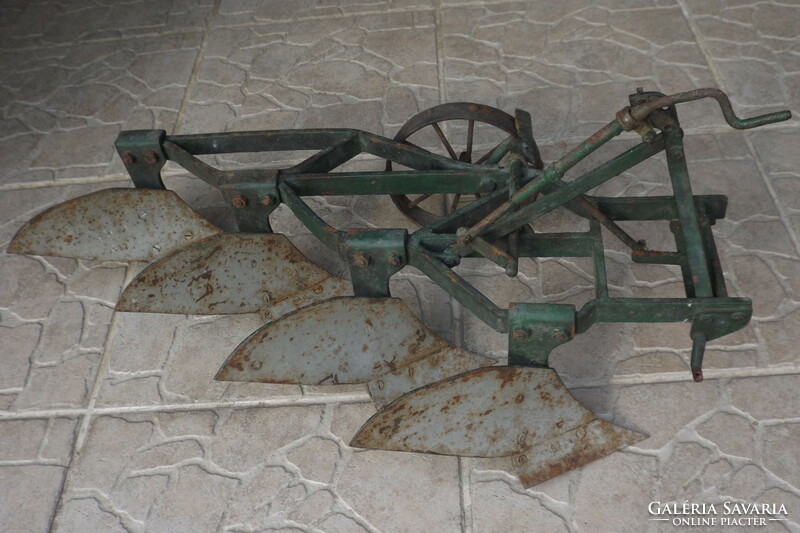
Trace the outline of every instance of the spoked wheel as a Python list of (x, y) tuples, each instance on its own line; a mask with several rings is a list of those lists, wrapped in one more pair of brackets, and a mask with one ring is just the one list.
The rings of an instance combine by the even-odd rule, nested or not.
[[(459, 161), (479, 165), (496, 165), (511, 149), (510, 138), (516, 135), (517, 130), (514, 117), (496, 108), (479, 104), (461, 102), (443, 104), (426, 110), (416, 115), (406, 122), (394, 138), (395, 141), (406, 141), (417, 145), (411, 137), (435, 134), (441, 146), (441, 153)], [(477, 193), (473, 195), (449, 194), (430, 194), (416, 195), (394, 194), (391, 198), (400, 211), (417, 224), (424, 226), (481, 196)], [(532, 153), (527, 159), (529, 164), (536, 168), (542, 168), (542, 162), (534, 142)], [(464, 139), (460, 144), (452, 143), (446, 136), (445, 131), (454, 139)], [(392, 162), (387, 160), (386, 171), (392, 171)]]

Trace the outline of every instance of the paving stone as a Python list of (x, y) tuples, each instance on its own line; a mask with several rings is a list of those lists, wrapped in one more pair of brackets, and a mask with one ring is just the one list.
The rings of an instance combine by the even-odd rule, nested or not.
[[(458, 530), (460, 521), (458, 480), (456, 474), (457, 460), (451, 457), (406, 453), (401, 454), (379, 451), (366, 451), (352, 454), (337, 485), (337, 491), (352, 507), (356, 512), (382, 531), (404, 531), (424, 529), (447, 531)], [(391, 496), (403, 490), (404, 497), (400, 499)]]
[(718, 401), (718, 384), (709, 381), (701, 384), (692, 383), (672, 383), (664, 384), (650, 383), (625, 387), (619, 390), (616, 403), (614, 423), (651, 435), (648, 439), (637, 443), (637, 447), (645, 449), (659, 449), (672, 439), (678, 431), (698, 417), (716, 408)]
[[(380, 16), (351, 16), (304, 20), (288, 26), (284, 23), (270, 23), (251, 27), (227, 28), (211, 35), (190, 102), (182, 131), (187, 132), (300, 127), (352, 127), (386, 135), (393, 132), (413, 114), (437, 103), (437, 80), (433, 68), (426, 72), (418, 67), (435, 67), (436, 63), (432, 12), (426, 17), (410, 12), (390, 13)], [(406, 110), (402, 121), (387, 123), (385, 91), (402, 88), (407, 90), (405, 99), (413, 106)], [(248, 72), (247, 79), (227, 82), (225, 76), (218, 77), (221, 68), (238, 77), (237, 71), (229, 68), (246, 64)], [(415, 69), (414, 84), (410, 85), (398, 79), (409, 69)], [(392, 116), (399, 115), (393, 107)], [(408, 91), (414, 96), (408, 100)]]
[(796, 407), (800, 393), (797, 387), (797, 379), (795, 375), (784, 375), (786, 376), (754, 377), (732, 380), (730, 386), (730, 404), (760, 421), (765, 420), (792, 418), (797, 416)]
[[(173, 128), (182, 99), (182, 88), (187, 84), (200, 43), (200, 33), (175, 33), (156, 36), (50, 47), (28, 50), (0, 52), (0, 63), (5, 73), (5, 86), (9, 96), (3, 107), (3, 115), (16, 123), (19, 131), (6, 133), (13, 149), (3, 158), (3, 183), (55, 180), (65, 178), (87, 178), (125, 173), (113, 146), (116, 136), (121, 129)], [(78, 17), (89, 17), (88, 13), (76, 13)]]
[[(631, 11), (619, 2), (607, 1), (596, 7), (572, 2), (562, 2), (546, 9), (544, 17), (539, 5), (520, 3), (506, 3), (442, 8), (444, 60), (448, 100), (482, 101), (504, 108), (520, 107), (533, 113), (534, 136), (548, 143), (563, 138), (587, 136), (610, 120), (613, 110), (623, 107), (636, 84), (670, 93), (714, 84), (712, 75), (690, 29), (677, 5)], [(701, 104), (683, 111), (694, 124), (697, 112), (706, 108)], [(708, 113), (701, 124), (709, 124)]]
[(472, 488), (473, 508), (472, 506), (473, 526), (477, 531), (496, 532), (506, 531), (508, 526), (508, 517), (513, 515), (515, 523), (524, 524), (534, 524), (543, 530), (556, 532), (563, 531), (569, 531), (564, 519), (557, 514), (549, 510), (536, 499), (513, 490), (505, 483), (498, 481), (473, 484)]
[(797, 90), (798, 67), (796, 61), (792, 59), (791, 45), (794, 34), (789, 28), (796, 25), (800, 18), (800, 10), (796, 4), (773, 4), (761, 6), (754, 3), (744, 3), (721, 10), (718, 2), (704, 2), (693, 0), (686, 3), (689, 14), (698, 28), (710, 56), (728, 89), (735, 95), (735, 101), (742, 114), (771, 111), (788, 107), (796, 109), (800, 95)]
[[(574, 519), (580, 528), (588, 531), (601, 527), (608, 531), (641, 531), (648, 519), (648, 506), (653, 500), (652, 479), (655, 473), (656, 462), (654, 458), (632, 453), (622, 453), (618, 452), (599, 461), (594, 462), (585, 467), (574, 501)], [(624, 493), (627, 497), (619, 498), (619, 493)]]
[(219, 400), (225, 398), (261, 398), (277, 395), (301, 395), (299, 386), (250, 383), (216, 382), (213, 377), (236, 346), (263, 324), (258, 315), (232, 315), (216, 317), (188, 317), (184, 315), (169, 315), (126, 313), (120, 315), (120, 327), (109, 354), (109, 367), (103, 378), (97, 405), (130, 405)]
[(54, 514), (66, 469), (61, 466), (27, 465), (29, 466), (6, 466), (0, 467), (0, 489), (4, 495), (0, 510), (0, 528), (5, 531), (19, 531), (40, 532), (50, 531), (50, 524)]
[(800, 423), (788, 423), (787, 424), (771, 425), (767, 426), (764, 431), (764, 447), (763, 454), (765, 467), (777, 476), (794, 486), (800, 483), (800, 469), (793, 457), (792, 450), (800, 441)]

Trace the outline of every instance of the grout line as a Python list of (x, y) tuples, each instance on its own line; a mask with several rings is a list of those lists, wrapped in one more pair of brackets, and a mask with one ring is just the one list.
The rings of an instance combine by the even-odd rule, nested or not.
[(785, 210), (769, 178), (761, 160), (758, 156), (757, 152), (753, 144), (749, 134), (745, 134), (745, 142), (756, 165), (760, 175), (773, 201), (780, 216), (781, 221), (786, 229), (794, 245), (796, 251), (800, 256), (800, 241), (790, 221), (789, 215)]
[[(130, 405), (108, 407), (78, 408), (63, 408), (17, 411), (0, 411), (0, 421), (9, 420), (55, 418), (76, 418), (82, 416), (122, 415), (132, 413), (175, 412), (203, 411), (232, 408), (261, 408), (362, 403), (370, 403), (372, 399), (366, 391), (357, 393), (331, 393), (302, 396), (281, 396), (263, 399), (200, 402), (177, 404)], [(693, 382), (692, 378), (688, 372), (673, 372), (649, 375), (643, 374), (634, 374), (622, 376), (615, 376), (606, 381), (572, 380), (562, 377), (566, 386), (571, 389), (601, 387), (612, 385), (631, 385)], [(800, 367), (784, 367), (766, 368), (741, 368), (704, 370), (705, 380), (719, 380), (764, 377), (800, 376)]]
[[(108, 43), (140, 40), (144, 38), (150, 38), (201, 33), (202, 29), (196, 27), (192, 28), (180, 28), (169, 31), (163, 28), (155, 29), (144, 29), (140, 32), (119, 36), (55, 43), (46, 43), (29, 46), (13, 47), (5, 48), (0, 46), (0, 53), (12, 54), (45, 50), (56, 50), (64, 48), (72, 48), (83, 45), (87, 46)], [(341, 19), (351, 17), (399, 14), (431, 11), (431, 7), (421, 6), (412, 6), (404, 8), (369, 10), (346, 13), (341, 12), (324, 15), (301, 16), (288, 19), (261, 19), (244, 22), (220, 23), (215, 27), (229, 29), (271, 25), (288, 25), (293, 23), (320, 20)], [(500, 4), (509, 0), (499, 0)], [(215, 1), (217, 5), (220, 0)]]
[[(688, 371), (676, 371), (650, 375), (644, 374), (616, 375), (605, 381), (581, 380), (574, 380), (562, 378), (566, 386), (571, 389), (578, 388), (590, 388), (620, 385), (639, 385), (669, 383), (694, 383), (692, 377)], [(704, 381), (747, 378), (793, 376), (800, 375), (800, 367), (778, 367), (756, 368), (747, 367), (720, 369), (704, 369)]]
[(697, 44), (706, 61), (709, 68), (719, 88), (725, 92), (728, 93), (724, 80), (715, 63), (712, 55), (708, 47), (705, 39), (700, 29), (690, 12), (685, 0), (677, 0), (677, 3), (680, 8), (683, 15), (695, 38)]
[(191, 93), (197, 81), (200, 66), (205, 56), (205, 52), (214, 21), (219, 11), (221, 0), (215, 0), (211, 13), (209, 15), (197, 55), (194, 62), (189, 80), (187, 84), (175, 122), (172, 133), (176, 134), (181, 131), (183, 124)]
[(32, 189), (63, 186), (103, 183), (119, 181), (129, 181), (129, 176), (119, 176), (97, 177), (74, 178), (51, 181), (22, 182), (16, 183), (4, 184), (0, 185), (0, 191), (11, 191)]
[[(100, 362), (94, 382), (90, 393), (88, 405), (84, 416), (81, 422), (80, 428), (73, 449), (73, 455), (80, 453), (88, 432), (95, 404), (100, 392), (109, 362), (111, 349), (119, 328), (120, 317), (119, 313), (114, 312), (111, 319), (105, 341)], [(140, 269), (137, 266), (138, 262), (131, 262), (126, 267), (126, 271), (122, 286), (120, 288), (120, 292), (131, 282)]]
[(460, 493), (461, 529), (462, 533), (473, 533), (472, 497), (471, 494), (471, 480), (470, 476), (471, 468), (471, 458), (459, 455), (458, 460), (458, 472)]
[(447, 103), (447, 97), (445, 77), (444, 58), (443, 48), (442, 27), (441, 0), (435, 0), (434, 15), (435, 50), (437, 66), (437, 78), (439, 93), (439, 104)]
[(8, 420), (54, 418), (74, 418), (82, 416), (96, 416), (119, 415), (138, 413), (204, 411), (233, 408), (266, 408), (320, 405), (330, 405), (364, 403), (371, 403), (372, 399), (367, 392), (361, 393), (335, 393), (300, 396), (284, 396), (262, 399), (198, 402), (178, 404), (129, 405), (108, 407), (46, 409), (14, 412), (0, 411), (0, 421)]

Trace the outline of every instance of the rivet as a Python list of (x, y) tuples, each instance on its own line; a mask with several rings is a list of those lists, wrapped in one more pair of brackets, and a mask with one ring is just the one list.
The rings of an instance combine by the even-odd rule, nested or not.
[(261, 361), (257, 360), (251, 363), (251, 368), (254, 370), (258, 370), (261, 368), (262, 368), (263, 363)]
[(358, 251), (353, 254), (353, 264), (357, 267), (363, 268), (369, 266), (369, 258), (362, 251)]
[(383, 390), (385, 385), (383, 381), (382, 380), (378, 380), (376, 384), (378, 389), (381, 390)]
[(158, 162), (159, 160), (159, 156), (157, 152), (153, 151), (150, 151), (145, 153), (144, 158), (145, 162), (149, 164), (154, 164)]
[(128, 165), (132, 164), (136, 162), (136, 159), (134, 155), (130, 152), (124, 152), (121, 154), (121, 158), (124, 164)]
[(184, 238), (187, 240), (191, 240), (194, 238), (194, 234), (192, 231), (188, 230), (184, 233)]
[(553, 452), (557, 452), (560, 448), (560, 444), (556, 441), (557, 442), (553, 442), (550, 447)]
[(389, 265), (393, 266), (397, 266), (401, 263), (401, 259), (395, 252), (391, 252), (387, 260)]
[(528, 336), (528, 332), (524, 329), (518, 329), (512, 332), (512, 339), (520, 341), (525, 340)]
[(243, 195), (239, 194), (235, 194), (231, 199), (231, 201), (232, 205), (236, 208), (242, 208), (246, 207), (247, 203), (247, 200)]
[(313, 287), (313, 291), (315, 294), (319, 294), (322, 293), (323, 289), (324, 288), (320, 285), (317, 285)]
[(528, 459), (525, 454), (520, 454), (522, 455), (517, 456), (517, 462), (520, 466), (528, 461)]
[(273, 204), (274, 200), (272, 196), (273, 195), (267, 194), (262, 198), (260, 202), (262, 205), (269, 206)]

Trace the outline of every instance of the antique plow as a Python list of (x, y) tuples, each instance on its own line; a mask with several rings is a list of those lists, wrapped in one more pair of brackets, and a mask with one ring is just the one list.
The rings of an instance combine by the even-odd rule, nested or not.
[[(193, 314), (260, 313), (272, 319), (240, 344), (215, 376), (219, 380), (305, 384), (366, 383), (379, 410), (351, 440), (355, 447), (481, 457), (511, 457), (523, 485), (527, 487), (639, 441), (645, 436), (599, 419), (574, 399), (548, 364), (550, 351), (600, 322), (691, 322), (691, 373), (700, 382), (705, 343), (746, 326), (752, 313), (749, 299), (729, 297), (710, 226), (726, 215), (726, 196), (692, 194), (675, 105), (710, 96), (718, 101), (728, 124), (740, 130), (789, 119), (788, 110), (745, 120), (736, 117), (725, 94), (713, 88), (669, 95), (639, 90), (611, 122), (556, 161), (544, 166), (532, 134), (530, 114), (517, 110), (515, 116), (479, 104), (443, 104), (414, 116), (392, 140), (354, 129), (311, 129), (167, 136), (162, 130), (121, 132), (115, 144), (136, 188), (104, 190), (57, 205), (34, 218), (17, 233), (8, 252), (99, 259), (154, 261), (126, 287), (116, 307), (120, 311)], [(453, 270), (465, 257), (492, 260), (513, 277), (523, 257), (586, 257), (594, 261), (595, 297), (581, 308), (563, 304), (519, 302), (502, 309)], [(508, 365), (495, 367), (492, 360), (459, 348), (436, 336), (390, 293), (389, 279), (408, 265), (417, 268), (482, 321), (508, 337)], [(684, 298), (614, 298), (608, 292), (601, 228), (628, 247), (635, 263), (680, 266), (685, 290)], [(329, 225), (308, 206), (303, 197), (328, 195), (390, 195), (397, 207), (421, 227), (415, 231), (388, 228), (341, 231)], [(168, 159), (219, 190), (232, 209), (240, 232), (227, 234), (207, 221), (163, 185), (160, 171)], [(674, 195), (611, 198), (588, 195), (592, 189), (664, 151)], [(304, 257), (285, 236), (271, 231), (270, 214), (283, 203), (321, 243), (349, 263), (350, 282), (337, 278)], [(221, 170), (201, 160), (201, 154), (312, 150), (314, 155), (288, 168)], [(642, 142), (571, 180), (562, 179), (569, 170), (608, 141), (628, 130), (640, 135)], [(675, 235), (676, 251), (653, 250), (619, 226), (621, 221), (664, 221)], [(565, 233), (539, 232), (536, 228), (539, 217), (562, 207), (588, 220), (588, 230)], [(385, 170), (370, 172), (332, 172), (362, 152), (387, 161)], [(499, 131), (502, 141), (479, 157), (476, 147), (479, 127)], [(443, 156), (419, 147), (408, 138), (428, 131), (445, 148)], [(462, 124), (467, 149), (456, 152), (442, 125)]]

